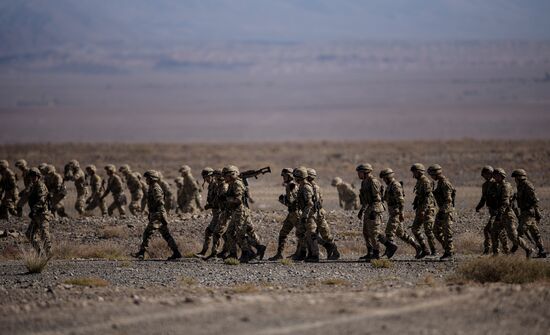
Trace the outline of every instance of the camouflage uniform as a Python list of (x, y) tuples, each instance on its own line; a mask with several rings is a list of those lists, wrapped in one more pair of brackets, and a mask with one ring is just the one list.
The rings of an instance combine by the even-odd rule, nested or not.
[(358, 197), (354, 190), (353, 186), (348, 183), (343, 182), (341, 178), (337, 177), (333, 179), (331, 185), (336, 187), (338, 194), (339, 206), (345, 210), (358, 210), (358, 205), (357, 201)]
[(4, 161), (0, 161), (0, 200), (0, 219), (8, 220), (11, 215), (17, 216), (18, 212), (16, 206), (18, 202), (18, 188), (17, 183), (16, 176), (10, 168), (9, 170), (9, 165), (7, 161), (3, 160)]
[[(383, 188), (379, 180), (371, 176), (370, 171), (372, 171), (371, 165), (363, 164), (363, 166), (369, 166), (370, 170), (369, 172), (363, 180), (361, 184), (360, 195), (361, 211), (363, 222), (363, 234), (366, 244), (368, 250), (372, 250), (372, 258), (379, 258), (379, 241), (382, 237), (381, 233), (382, 215), (384, 209), (382, 201), (383, 195)], [(370, 257), (366, 257), (367, 261)]]
[(499, 236), (502, 230), (505, 230), (513, 245), (511, 251), (514, 252), (517, 250), (518, 246), (525, 250), (527, 257), (530, 257), (532, 251), (523, 238), (518, 236), (517, 227), (517, 219), (512, 207), (513, 197), (513, 189), (510, 183), (504, 180), (506, 175), (504, 169), (495, 169), (495, 176), (499, 175), (502, 176), (502, 181), (496, 180), (496, 203), (497, 213), (494, 224), (492, 237), (493, 249), (493, 254), (498, 254), (499, 250), (498, 249)]
[[(430, 254), (434, 255), (436, 254), (435, 243), (435, 238), (433, 232), (433, 228), (435, 217), (435, 200), (432, 192), (433, 188), (433, 184), (424, 173), (424, 167), (420, 164), (414, 164), (410, 171), (419, 171), (420, 175), (417, 177), (417, 181), (414, 189), (415, 197), (413, 201), (413, 208), (415, 211), (415, 218), (412, 225), (412, 231), (419, 244), (422, 249), (422, 255), (417, 255), (418, 259)], [(429, 247), (429, 251), (426, 244), (426, 240), (421, 232), (422, 227), (426, 236)]]
[(207, 202), (205, 206), (205, 210), (212, 209), (212, 218), (209, 224), (205, 229), (203, 246), (201, 250), (197, 255), (205, 255), (209, 248), (210, 241), (218, 224), (219, 216), (219, 211), (214, 209), (214, 204), (216, 196), (216, 189), (217, 187), (215, 178), (213, 174), (214, 170), (211, 168), (205, 168), (202, 172), (202, 176), (208, 185), (207, 198)]
[(519, 236), (524, 236), (528, 233), (537, 247), (539, 257), (546, 257), (546, 253), (542, 244), (542, 240), (538, 226), (538, 222), (541, 218), (538, 205), (539, 201), (536, 194), (534, 186), (527, 178), (526, 172), (522, 169), (513, 171), (512, 176), (516, 178), (517, 188), (517, 203), (520, 211), (518, 232)]
[(89, 178), (89, 182), (91, 193), (89, 197), (86, 201), (87, 205), (85, 209), (87, 211), (92, 211), (96, 208), (99, 207), (102, 215), (106, 215), (107, 211), (104, 199), (102, 199), (102, 195), (103, 181), (101, 177), (97, 174), (96, 167), (91, 165), (86, 167), (86, 171)]
[(182, 202), (181, 206), (183, 213), (192, 213), (198, 210), (202, 210), (200, 200), (201, 199), (200, 192), (200, 187), (198, 183), (191, 173), (190, 167), (184, 164), (179, 171), (183, 179), (182, 197), (181, 202)]
[(145, 252), (148, 246), (149, 241), (155, 230), (159, 231), (173, 253), (169, 260), (176, 259), (181, 257), (178, 247), (168, 228), (167, 214), (164, 202), (165, 196), (158, 182), (160, 178), (159, 172), (150, 170), (145, 173), (144, 175), (150, 182), (148, 190), (147, 199), (149, 211), (148, 218), (149, 222), (144, 230), (142, 242), (138, 253), (134, 255), (139, 258), (143, 258)]
[[(314, 199), (315, 194), (312, 185), (306, 180), (307, 176), (307, 169), (300, 167), (293, 170), (293, 175), (299, 186), (296, 198), (297, 206), (301, 213), (300, 220), (297, 228), (297, 235), (299, 238), (299, 243), (301, 249), (297, 258), (315, 262), (319, 261), (319, 252), (317, 234), (317, 226), (315, 220), (316, 213)], [(307, 258), (305, 258), (304, 249), (307, 249)]]
[[(479, 202), (476, 208), (476, 213), (485, 206), (487, 206), (489, 213), (489, 219), (483, 230), (484, 236), (484, 254), (488, 254), (491, 250), (492, 232), (495, 218), (497, 210), (496, 205), (496, 184), (493, 178), (489, 177), (482, 185), (482, 194)], [(502, 249), (504, 253), (508, 253), (508, 248), (506, 235), (504, 231), (501, 231), (499, 238)], [(484, 173), (493, 174), (493, 167), (487, 166), (482, 169), (482, 176)]]
[(30, 186), (31, 182), (29, 173), (30, 169), (29, 170), (26, 160), (21, 159), (16, 161), (15, 166), (20, 170), (24, 185), (24, 189), (18, 193), (19, 198), (17, 204), (17, 216), (22, 217), (22, 209), (24, 205), (28, 200), (28, 194), (30, 190)]
[(444, 254), (441, 259), (451, 257), (454, 251), (452, 226), (453, 222), (455, 189), (448, 179), (442, 175), (442, 168), (438, 165), (433, 165), (429, 167), (428, 172), (431, 176), (437, 180), (437, 185), (433, 193), (438, 209), (434, 224), (434, 234), (436, 238), (441, 244), (444, 250)]
[(414, 248), (418, 252), (419, 247), (412, 236), (408, 235), (404, 228), (402, 220), (404, 209), (404, 195), (403, 186), (393, 176), (393, 171), (386, 169), (381, 172), (380, 177), (386, 179), (387, 187), (384, 193), (384, 201), (386, 202), (388, 209), (388, 220), (385, 232), (386, 238), (393, 243), (396, 236)]
[[(26, 236), (37, 253), (49, 256), (51, 248), (51, 240), (49, 230), (49, 222), (51, 218), (51, 215), (48, 209), (48, 190), (44, 183), (39, 178), (37, 181), (30, 185), (28, 196), (28, 202), (30, 210), (29, 216), (31, 220), (25, 234)], [(35, 176), (39, 177), (40, 173), (37, 169), (33, 168), (30, 173)]]
[(110, 192), (113, 198), (113, 202), (109, 205), (108, 209), (108, 213), (111, 217), (113, 214), (115, 209), (118, 209), (120, 215), (125, 217), (126, 213), (125, 207), (126, 203), (126, 198), (123, 191), (123, 184), (121, 178), (116, 174), (114, 165), (107, 165), (105, 168), (108, 174), (107, 186), (101, 198), (104, 199)]
[(161, 176), (160, 181), (159, 179), (158, 183), (162, 190), (164, 195), (164, 200), (165, 208), (168, 215), (170, 212), (174, 207), (174, 197), (169, 184), (162, 176), (162, 174), (160, 174)]
[(148, 192), (148, 187), (147, 183), (143, 180), (140, 174), (137, 174), (140, 184), (142, 194), (144, 195), (141, 199), (141, 209), (142, 213), (145, 213), (146, 212), (147, 202), (147, 197), (145, 196)]
[(54, 165), (49, 165), (43, 169), (45, 174), (44, 177), (44, 182), (48, 190), (49, 194), (48, 199), (51, 211), (54, 215), (58, 215), (60, 217), (69, 217), (66, 213), (63, 201), (67, 194), (66, 188), (63, 182), (63, 178), (60, 174), (56, 172)]
[(185, 200), (185, 196), (183, 188), (183, 178), (181, 177), (177, 177), (174, 181), (177, 190), (176, 193), (176, 207), (175, 212), (178, 213), (183, 213), (183, 207)]
[(73, 181), (77, 192), (77, 196), (74, 209), (81, 215), (83, 215), (85, 210), (85, 204), (87, 192), (85, 174), (80, 167), (78, 161), (72, 159), (65, 167), (65, 180)]
[(216, 225), (212, 228), (212, 251), (210, 257), (216, 257), (220, 239), (224, 239), (224, 251), (220, 252), (223, 254), (230, 252), (235, 255), (237, 251), (228, 249), (229, 245), (227, 242), (227, 234), (226, 236), (229, 214), (224, 200), (228, 189), (228, 184), (224, 181), (220, 170), (215, 171), (216, 181), (213, 189), (212, 202), (208, 201), (212, 209), (212, 221), (216, 221)]
[(137, 173), (131, 171), (130, 167), (128, 165), (124, 165), (119, 168), (119, 172), (121, 172), (124, 177), (126, 181), (127, 187), (130, 193), (131, 197), (130, 203), (128, 207), (132, 215), (137, 216), (141, 211), (141, 201), (143, 197), (142, 188), (140, 180)]

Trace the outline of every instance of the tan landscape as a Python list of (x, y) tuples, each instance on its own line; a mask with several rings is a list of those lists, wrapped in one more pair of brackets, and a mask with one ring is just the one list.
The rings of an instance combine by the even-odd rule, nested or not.
[[(0, 229), (8, 232), (0, 241), (0, 334), (163, 334), (172, 333), (295, 334), (323, 333), (450, 334), (547, 334), (550, 327), (548, 304), (550, 300), (550, 263), (545, 259), (524, 260), (523, 252), (500, 258), (482, 256), (482, 229), (488, 213), (473, 210), (480, 196), (480, 168), (487, 164), (505, 168), (508, 172), (519, 167), (526, 169), (538, 192), (543, 216), (540, 227), (545, 245), (550, 246), (549, 214), (550, 208), (550, 142), (546, 140), (512, 141), (453, 140), (443, 141), (294, 142), (184, 144), (0, 144), (0, 156), (12, 162), (23, 157), (33, 166), (43, 162), (52, 162), (59, 170), (71, 159), (78, 159), (82, 165), (129, 164), (134, 170), (159, 169), (173, 183), (180, 165), (189, 164), (197, 178), (205, 165), (218, 168), (231, 163), (245, 169), (271, 166), (273, 173), (250, 181), (254, 222), (261, 238), (268, 246), (267, 256), (273, 255), (285, 210), (276, 200), (282, 190), (280, 168), (303, 165), (317, 169), (330, 225), (342, 254), (339, 261), (323, 261), (318, 264), (260, 261), (237, 265), (225, 264), (222, 260), (204, 261), (192, 255), (199, 251), (204, 230), (210, 219), (208, 211), (192, 216), (170, 216), (170, 228), (185, 256), (181, 261), (165, 262), (170, 252), (158, 234), (152, 242), (149, 256), (142, 262), (129, 256), (138, 248), (146, 217), (102, 218), (97, 215), (78, 219), (73, 208), (75, 190), (71, 184), (65, 204), (72, 219), (53, 220), (51, 227), (55, 255), (41, 274), (28, 274), (23, 258), (30, 247), (23, 234), (29, 219), (25, 217), (2, 224)], [(400, 248), (392, 260), (371, 264), (356, 261), (366, 252), (356, 212), (345, 212), (338, 207), (336, 190), (329, 185), (333, 177), (339, 176), (358, 187), (355, 165), (369, 161), (377, 172), (390, 165), (405, 185), (407, 227), (412, 221), (412, 178), (408, 169), (412, 163), (440, 164), (457, 189), (455, 236), (457, 255), (453, 261), (442, 262), (432, 257), (415, 261), (413, 250), (398, 242)], [(292, 237), (286, 248), (287, 256), (294, 250), (296, 240)]]

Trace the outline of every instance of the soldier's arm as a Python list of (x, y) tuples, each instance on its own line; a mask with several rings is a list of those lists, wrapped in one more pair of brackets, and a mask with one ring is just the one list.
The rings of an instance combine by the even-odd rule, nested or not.
[(107, 183), (107, 185), (105, 191), (104, 190), (102, 197), (101, 195), (101, 199), (105, 198), (111, 191), (112, 189), (112, 183), (111, 178), (110, 178)]
[(442, 210), (446, 212), (448, 212), (452, 210), (452, 201), (453, 203), (452, 197), (453, 189), (451, 184), (446, 182), (443, 186), (443, 195), (445, 199), (444, 206), (444, 208), (439, 209)]
[(315, 209), (314, 210), (313, 193), (313, 189), (309, 187), (306, 187), (305, 192), (303, 192), (305, 206), (302, 210), (302, 219), (308, 218), (310, 215)]

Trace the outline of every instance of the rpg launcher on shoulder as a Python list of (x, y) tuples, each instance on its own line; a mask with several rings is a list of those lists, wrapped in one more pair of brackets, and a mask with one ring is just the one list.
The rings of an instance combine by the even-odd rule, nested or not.
[(253, 178), (257, 179), (258, 177), (259, 176), (267, 173), (271, 173), (271, 169), (268, 165), (268, 167), (265, 167), (258, 170), (249, 170), (241, 172), (239, 176), (242, 180), (244, 184), (246, 187), (246, 189), (244, 197), (244, 203), (246, 207), (249, 207), (249, 200), (252, 204), (254, 202), (250, 197), (248, 189), (248, 180), (249, 178)]

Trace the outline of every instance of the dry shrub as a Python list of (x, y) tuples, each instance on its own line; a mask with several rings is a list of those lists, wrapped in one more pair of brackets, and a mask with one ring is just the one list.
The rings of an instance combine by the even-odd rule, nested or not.
[(418, 285), (435, 286), (436, 282), (436, 281), (433, 275), (429, 274), (427, 274), (418, 284)]
[(50, 257), (38, 252), (33, 249), (28, 250), (21, 250), (22, 259), (27, 269), (29, 274), (37, 273), (41, 273), (46, 267), (49, 261)]
[(234, 258), (228, 258), (224, 260), (224, 264), (229, 265), (239, 265), (240, 263), (240, 261), (238, 259)]
[(183, 276), (181, 279), (181, 281), (182, 285), (187, 286), (193, 286), (197, 284), (198, 282), (194, 277), (188, 276)]
[(118, 245), (111, 242), (106, 242), (93, 245), (75, 245), (67, 243), (63, 243), (55, 247), (53, 254), (59, 259), (72, 259), (77, 258), (90, 259), (92, 258), (97, 259), (120, 260), (126, 260), (128, 258), (124, 250)]
[(124, 227), (120, 226), (115, 226), (111, 227), (107, 227), (103, 228), (100, 232), (100, 238), (106, 239), (117, 238), (125, 238), (129, 237)]
[(498, 257), (481, 257), (467, 261), (459, 266), (456, 271), (455, 275), (448, 279), (452, 281), (473, 281), (482, 283), (499, 282), (515, 284), (520, 284), (541, 281), (550, 281), (550, 263), (527, 259), (520, 257), (500, 256)]
[(65, 280), (64, 283), (66, 284), (82, 286), (95, 287), (104, 287), (109, 285), (109, 282), (101, 278), (95, 277), (82, 277), (78, 278), (73, 278)]
[(374, 259), (370, 262), (373, 268), (390, 268), (394, 265), (393, 264), (389, 259)]
[(466, 232), (461, 234), (456, 237), (454, 242), (456, 251), (465, 254), (479, 254), (483, 252), (483, 238), (482, 234), (471, 232)]
[(147, 252), (150, 258), (165, 258), (171, 255), (172, 253), (165, 240), (159, 237), (155, 237), (151, 239), (147, 249)]
[(293, 260), (289, 258), (284, 258), (280, 260), (279, 263), (283, 265), (288, 266), (294, 264)]
[(344, 279), (338, 278), (330, 278), (321, 281), (321, 284), (331, 286), (346, 286), (350, 285), (350, 282)]

